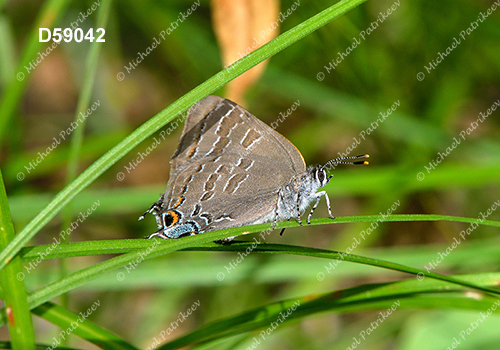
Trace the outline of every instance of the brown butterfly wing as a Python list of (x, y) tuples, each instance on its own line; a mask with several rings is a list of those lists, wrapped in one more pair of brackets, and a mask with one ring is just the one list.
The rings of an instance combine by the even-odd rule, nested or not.
[(305, 170), (305, 163), (300, 153), (291, 142), (241, 107), (230, 101), (216, 96), (209, 96), (190, 109), (178, 148), (171, 160), (171, 175), (167, 188), (165, 199), (168, 208), (175, 208), (183, 213), (182, 221), (195, 220), (201, 227), (201, 232), (216, 229), (241, 226), (246, 224), (270, 221), (277, 202), (279, 188), (289, 182), (293, 176)]

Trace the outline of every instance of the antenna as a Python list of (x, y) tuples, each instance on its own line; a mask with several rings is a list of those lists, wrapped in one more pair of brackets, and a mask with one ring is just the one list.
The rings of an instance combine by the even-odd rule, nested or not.
[(335, 166), (340, 164), (345, 165), (367, 165), (370, 163), (366, 160), (359, 160), (369, 158), (369, 154), (363, 154), (363, 155), (344, 157), (337, 158), (329, 161), (324, 165), (321, 167), (324, 168), (330, 165), (330, 164), (334, 164)]

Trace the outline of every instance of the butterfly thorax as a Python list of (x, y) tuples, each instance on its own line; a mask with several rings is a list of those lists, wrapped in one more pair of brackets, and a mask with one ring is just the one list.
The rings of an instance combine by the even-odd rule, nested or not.
[(329, 181), (325, 171), (320, 165), (316, 167), (310, 167), (305, 171), (294, 176), (292, 178), (288, 184), (280, 188), (278, 193), (277, 212), (278, 220), (287, 220), (293, 218), (298, 217), (309, 207), (311, 203), (317, 199), (317, 193), (318, 189), (326, 185)]

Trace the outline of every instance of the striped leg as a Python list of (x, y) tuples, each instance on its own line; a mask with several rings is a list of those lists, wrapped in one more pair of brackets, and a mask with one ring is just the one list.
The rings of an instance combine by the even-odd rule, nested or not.
[(301, 216), (300, 209), (299, 205), (301, 201), (301, 196), (300, 191), (297, 195), (297, 201), (296, 205), (297, 213), (297, 218), (300, 225), (301, 226), (303, 226), (301, 219)]
[(278, 193), (278, 198), (275, 211), (275, 217), (273, 223), (272, 228), (274, 231), (278, 218), (278, 210), (280, 201), (280, 199), (283, 204), (283, 195), (281, 187)]
[(308, 217), (307, 221), (310, 226), (310, 220), (314, 211), (317, 207), (319, 203), (322, 196), (324, 196), (326, 200), (327, 204), (328, 211), (329, 215), (332, 219), (336, 219), (335, 218), (331, 213), (331, 210), (330, 201), (326, 191), (321, 191), (316, 194), (316, 201), (308, 216)]

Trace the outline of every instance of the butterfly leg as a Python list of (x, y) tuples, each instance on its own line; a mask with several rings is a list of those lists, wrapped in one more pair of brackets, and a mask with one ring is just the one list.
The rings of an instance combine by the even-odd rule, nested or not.
[(301, 226), (303, 226), (301, 219), (300, 207), (299, 207), (301, 200), (301, 196), (300, 191), (297, 196), (296, 208), (297, 210), (297, 218), (300, 225)]
[(327, 205), (328, 213), (330, 217), (330, 218), (335, 219), (336, 217), (332, 215), (331, 211), (331, 207), (329, 197), (327, 193), (325, 192), (327, 191), (321, 191), (324, 192), (324, 196), (326, 200)]
[(316, 194), (316, 201), (309, 214), (308, 217), (307, 221), (310, 226), (310, 220), (314, 211), (317, 207), (319, 203), (322, 196), (324, 196), (326, 200), (327, 204), (328, 211), (329, 215), (332, 219), (336, 219), (335, 218), (331, 213), (331, 210), (330, 201), (326, 191), (321, 191)]
[(145, 237), (146, 239), (150, 239), (154, 237), (157, 237), (163, 239), (167, 239), (170, 237), (167, 237), (163, 231), (164, 230), (160, 230), (150, 235)]
[(146, 214), (150, 213), (154, 215), (156, 215), (157, 211), (158, 213), (160, 209), (164, 199), (164, 194), (161, 194), (159, 200), (156, 202), (138, 218), (139, 221), (144, 219)]
[(275, 210), (275, 215), (272, 227), (273, 231), (274, 230), (277, 223), (278, 217), (278, 213), (280, 201), (282, 202), (280, 203), (284, 203), (283, 198), (283, 193), (281, 187), (278, 192), (278, 198)]
[(179, 238), (185, 236), (195, 235), (196, 234), (195, 232), (191, 232), (176, 236), (172, 236), (166, 233), (165, 230), (160, 230), (150, 235), (145, 237), (146, 239), (150, 239), (154, 237), (157, 237), (163, 239), (174, 239)]

